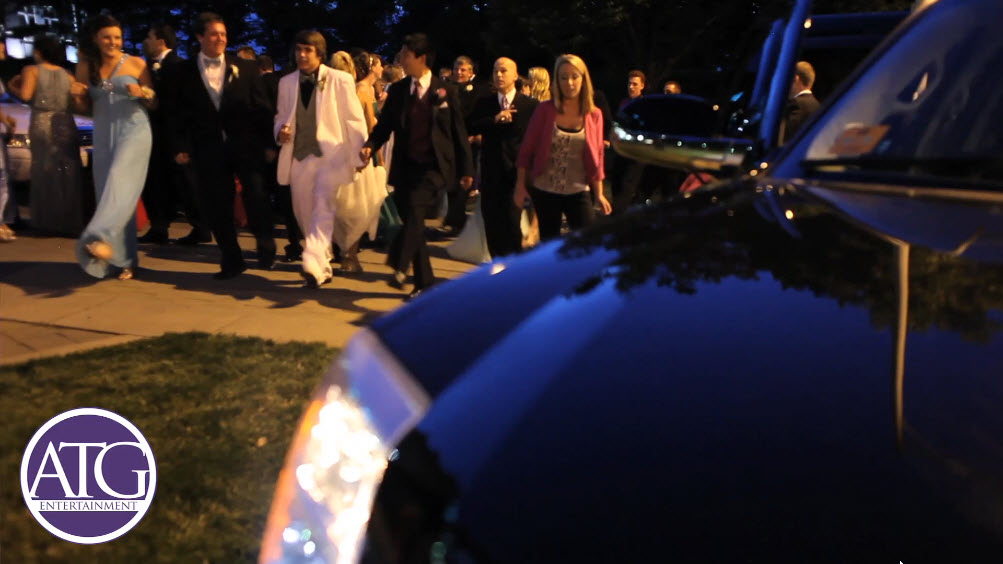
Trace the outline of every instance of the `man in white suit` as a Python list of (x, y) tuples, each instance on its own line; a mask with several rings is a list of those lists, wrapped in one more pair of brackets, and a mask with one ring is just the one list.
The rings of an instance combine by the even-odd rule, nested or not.
[(317, 288), (331, 280), (331, 236), (334, 218), (333, 196), (338, 187), (352, 182), (357, 167), (363, 164), (357, 156), (367, 136), (367, 128), (362, 108), (357, 95), (354, 76), (321, 64), (327, 58), (325, 37), (315, 31), (300, 31), (294, 39), (294, 52), (298, 71), (283, 77), (280, 82), (274, 128), (276, 140), (281, 146), (278, 165), (278, 183), (291, 185), (293, 211), (305, 236), (305, 244), (302, 256), (303, 276), (307, 287)]

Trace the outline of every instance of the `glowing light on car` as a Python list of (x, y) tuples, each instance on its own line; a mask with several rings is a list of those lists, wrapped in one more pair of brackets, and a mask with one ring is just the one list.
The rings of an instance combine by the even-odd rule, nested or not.
[(259, 562), (277, 564), (325, 562), (331, 564), (354, 563), (358, 560), (375, 495), (389, 461), (396, 455), (395, 445), (417, 422), (427, 409), (430, 399), (373, 333), (364, 330), (350, 341), (343, 354), (333, 365), (303, 416), (278, 482), (264, 537)]

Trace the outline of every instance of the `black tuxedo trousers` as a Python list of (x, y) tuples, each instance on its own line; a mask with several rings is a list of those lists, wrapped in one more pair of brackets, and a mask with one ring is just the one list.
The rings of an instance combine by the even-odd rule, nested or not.
[(407, 272), (409, 266), (413, 266), (413, 280), (415, 289), (424, 289), (435, 282), (424, 232), (425, 225), (424, 220), (439, 203), (439, 199), (445, 187), (445, 179), (434, 164), (399, 163), (395, 161), (394, 166), (406, 166), (406, 182), (398, 183), (393, 193), (394, 202), (401, 216), (403, 225), (392, 242), (388, 251), (387, 264), (397, 271)]

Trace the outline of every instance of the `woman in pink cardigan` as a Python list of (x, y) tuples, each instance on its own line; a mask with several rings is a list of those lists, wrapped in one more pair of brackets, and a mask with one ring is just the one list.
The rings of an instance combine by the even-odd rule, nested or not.
[(590, 223), (595, 218), (591, 193), (594, 194), (603, 214), (610, 214), (611, 206), (602, 191), (604, 161), (603, 148), (603, 119), (600, 110), (593, 104), (593, 88), (586, 65), (577, 55), (564, 54), (555, 61), (552, 100), (540, 103), (531, 118), (517, 158), (517, 177), (513, 201), (520, 209), (530, 197), (538, 216), (541, 240), (559, 236), (563, 213), (572, 229), (578, 229)]

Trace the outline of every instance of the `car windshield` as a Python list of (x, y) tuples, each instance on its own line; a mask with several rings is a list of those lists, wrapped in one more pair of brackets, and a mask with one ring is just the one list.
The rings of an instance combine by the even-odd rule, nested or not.
[(802, 165), (833, 172), (876, 171), (920, 177), (951, 178), (999, 187), (1003, 176), (1003, 72), (1003, 37), (999, 24), (1003, 19), (1003, 2), (995, 0), (938, 1), (889, 47), (882, 58), (866, 70), (803, 138), (811, 141)]

